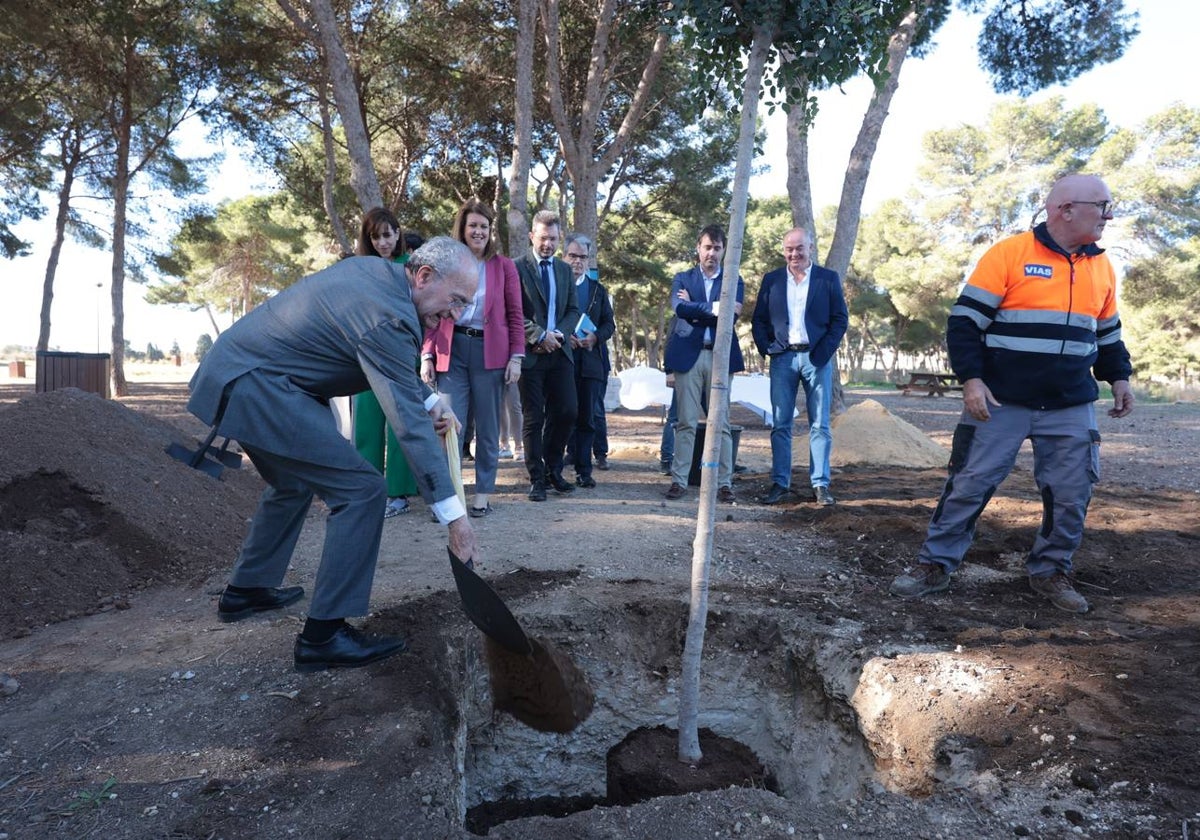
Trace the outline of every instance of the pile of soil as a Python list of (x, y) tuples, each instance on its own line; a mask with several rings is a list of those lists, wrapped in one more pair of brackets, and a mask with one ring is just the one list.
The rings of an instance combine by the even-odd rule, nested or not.
[[(585, 667), (600, 710), (571, 735), (531, 733), (507, 715), (470, 713), (488, 698), (472, 679), (484, 654), (476, 631), (465, 620), (445, 562), (445, 533), (421, 507), (387, 522), (367, 631), (405, 634), (411, 651), (370, 668), (298, 677), (289, 657), (305, 604), (235, 625), (217, 623), (214, 602), (262, 485), (250, 467), (213, 479), (166, 456), (170, 441), (193, 447), (203, 431), (183, 410), (187, 387), (134, 384), (132, 397), (110, 402), (72, 390), (37, 395), (0, 385), (0, 526), (0, 689), (0, 838), (471, 837), (463, 815), (482, 808), (475, 791), (518, 783), (469, 777), (462, 754), (501, 755), (523, 742), (537, 765), (559, 762), (588, 737), (614, 745), (633, 729), (672, 723), (695, 532), (696, 492), (667, 503), (656, 460), (661, 410), (610, 414), (611, 471), (595, 473), (599, 487), (529, 504), (524, 464), (503, 461), (492, 515), (478, 522), (482, 572), (518, 616)], [(480, 819), (497, 838), (863, 837), (1181, 837), (1199, 829), (1200, 563), (1200, 411), (1192, 406), (1141, 406), (1127, 422), (1102, 418), (1105, 480), (1097, 489), (1075, 575), (1094, 610), (1082, 617), (1055, 612), (1028, 590), (1022, 562), (1042, 514), (1026, 451), (979, 521), (977, 539), (949, 592), (911, 603), (888, 597), (887, 584), (913, 561), (945, 478), (943, 466), (961, 400), (850, 393), (851, 407), (835, 424), (835, 508), (820, 508), (799, 497), (770, 509), (755, 502), (770, 486), (769, 429), (737, 406), (730, 418), (742, 426), (736, 505), (719, 506), (711, 567), (709, 631), (703, 661), (730, 682), (756, 666), (790, 688), (789, 713), (842, 727), (828, 751), (860, 755), (869, 777), (857, 782), (829, 756), (796, 752), (788, 760), (807, 771), (808, 790), (733, 789), (659, 797), (628, 807), (581, 797), (578, 810), (505, 803), (504, 821)], [(323, 538), (323, 509), (313, 507), (287, 580), (310, 589)], [(613, 704), (613, 687), (633, 669), (663, 696), (647, 720)], [(639, 611), (656, 629), (615, 645), (617, 619)], [(742, 712), (734, 697), (701, 721), (720, 735)], [(797, 438), (795, 486), (804, 485), (803, 442)], [(591, 731), (603, 713), (625, 731)], [(701, 702), (720, 690), (710, 674)]]
[[(916, 468), (945, 466), (948, 456), (947, 450), (933, 441), (916, 427), (891, 413), (877, 400), (865, 399), (850, 407), (831, 421), (831, 434), (842, 444), (835, 448), (831, 461), (834, 467), (860, 464)], [(801, 452), (807, 446), (806, 439), (801, 444)]]
[(70, 388), (29, 396), (0, 411), (0, 439), (10, 442), (0, 449), (0, 567), (0, 638), (25, 635), (38, 626), (97, 611), (127, 607), (130, 593), (160, 582), (198, 582), (231, 564), (263, 484), (252, 470), (228, 471), (221, 481), (170, 458), (164, 450), (172, 441), (196, 450), (199, 444), (170, 423), (91, 393)]

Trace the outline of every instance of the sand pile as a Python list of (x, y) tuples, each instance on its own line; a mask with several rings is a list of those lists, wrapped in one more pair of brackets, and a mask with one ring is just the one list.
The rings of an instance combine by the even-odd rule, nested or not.
[[(942, 467), (946, 465), (949, 453), (945, 448), (933, 441), (913, 425), (893, 415), (877, 401), (868, 399), (851, 407), (832, 421), (831, 426), (834, 439), (834, 445), (831, 459), (834, 466), (859, 465), (881, 465), (917, 468)], [(806, 439), (801, 452), (808, 447)]]
[(173, 440), (194, 449), (198, 444), (174, 426), (148, 414), (73, 388), (30, 396), (0, 412), (0, 564), (0, 637), (26, 632), (28, 628), (75, 615), (122, 606), (126, 592), (164, 581), (195, 582), (230, 567), (263, 484), (253, 469), (227, 470), (219, 481), (168, 457), (163, 450)]

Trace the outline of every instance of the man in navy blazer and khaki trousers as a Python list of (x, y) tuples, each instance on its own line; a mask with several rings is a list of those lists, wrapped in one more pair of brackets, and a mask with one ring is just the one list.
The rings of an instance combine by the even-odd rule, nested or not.
[[(677, 318), (664, 355), (664, 366), (674, 373), (677, 418), (674, 457), (671, 468), (672, 483), (664, 495), (669, 499), (681, 499), (685, 494), (693, 457), (696, 429), (710, 388), (713, 366), (725, 361), (713, 359), (714, 334), (717, 323), (722, 286), (722, 259), (726, 243), (725, 231), (718, 225), (709, 225), (702, 230), (697, 241), (697, 265), (687, 271), (676, 274), (672, 286), (670, 303)], [(727, 421), (720, 433), (722, 437), (719, 460), (717, 500), (724, 503), (734, 503), (736, 499), (731, 486), (733, 469), (731, 432)], [(744, 370), (743, 358), (735, 334), (728, 359), (729, 373)], [(738, 276), (735, 297), (735, 317), (741, 312), (744, 290), (742, 278)]]
[(788, 494), (791, 485), (793, 423), (796, 399), (800, 385), (804, 387), (809, 425), (810, 456), (809, 475), (815, 501), (823, 506), (836, 503), (829, 489), (832, 439), (829, 426), (832, 391), (832, 359), (848, 327), (848, 313), (838, 273), (812, 264), (812, 238), (806, 229), (796, 228), (786, 234), (782, 243), (786, 265), (765, 275), (752, 318), (752, 333), (758, 352), (770, 359), (770, 387), (773, 421), (771, 436), (772, 458), (772, 488), (762, 500), (766, 504), (776, 504)]

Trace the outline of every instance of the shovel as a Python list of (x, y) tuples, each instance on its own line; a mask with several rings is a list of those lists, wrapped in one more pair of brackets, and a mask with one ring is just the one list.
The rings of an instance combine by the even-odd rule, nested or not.
[(165, 452), (171, 457), (205, 473), (218, 479), (225, 468), (239, 469), (242, 465), (242, 457), (239, 453), (227, 451), (232, 440), (226, 437), (220, 449), (212, 445), (217, 433), (215, 424), (197, 451), (193, 452), (180, 444), (173, 442), (166, 447)]
[(517, 720), (538, 731), (564, 733), (572, 731), (589, 716), (594, 704), (594, 695), (585, 676), (570, 658), (547, 640), (527, 636), (516, 619), (495, 591), (464, 562), (448, 549), (451, 567), (466, 615), (484, 633), (485, 655), (491, 682), (494, 709), (512, 714)]

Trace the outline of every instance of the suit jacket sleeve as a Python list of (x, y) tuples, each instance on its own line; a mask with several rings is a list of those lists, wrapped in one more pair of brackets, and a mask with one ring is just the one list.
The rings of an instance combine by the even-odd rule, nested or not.
[(828, 323), (820, 339), (810, 350), (810, 360), (814, 366), (820, 367), (832, 359), (848, 328), (848, 311), (840, 278), (837, 273), (826, 269), (821, 269), (828, 288)]
[(596, 334), (601, 345), (611, 339), (615, 332), (615, 317), (607, 291), (603, 285), (596, 283), (595, 288), (596, 303), (592, 309), (597, 313), (593, 320), (597, 327)]
[(525, 321), (523, 311), (521, 282), (514, 261), (505, 257), (500, 257), (503, 268), (503, 282), (505, 310), (509, 340), (509, 357), (524, 354), (526, 349)]
[(580, 319), (580, 309), (573, 274), (569, 266), (555, 259), (556, 276), (558, 280), (557, 297), (556, 303), (560, 314), (556, 321), (556, 329), (565, 336), (569, 336), (575, 329)]
[(767, 357), (772, 335), (770, 309), (770, 302), (771, 296), (774, 292), (775, 282), (774, 271), (764, 276), (756, 302), (751, 323), (752, 335), (756, 348), (761, 356)]
[(524, 327), (526, 351), (539, 342), (544, 333), (545, 310), (541, 303), (541, 297), (538, 288), (536, 263), (526, 256), (515, 262), (522, 296), (522, 314)]
[(381, 325), (362, 336), (357, 349), (360, 366), (386, 417), (411, 467), (423, 499), (430, 504), (456, 495), (456, 489), (451, 479), (444, 449), (425, 408), (425, 399), (434, 392), (419, 379), (416, 362), (418, 350), (423, 337), (414, 312), (411, 318), (401, 317)]
[[(717, 318), (712, 312), (712, 304), (706, 300), (695, 300), (694, 289), (690, 289), (687, 281), (695, 272), (690, 271), (680, 273), (676, 275), (672, 285), (670, 302), (675, 315), (679, 318), (695, 326), (714, 327), (717, 322)], [(681, 300), (678, 295), (679, 291), (687, 291), (691, 300), (685, 301)]]

